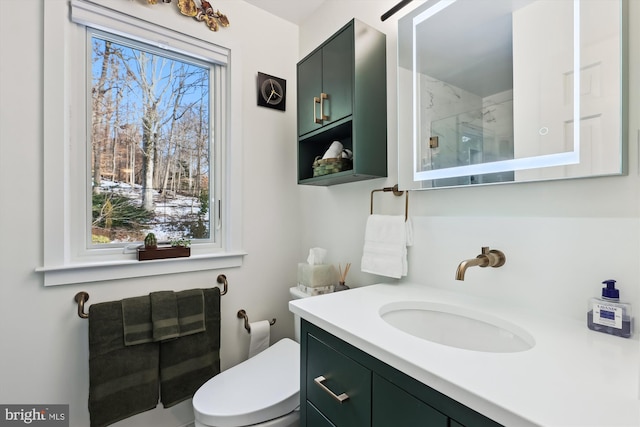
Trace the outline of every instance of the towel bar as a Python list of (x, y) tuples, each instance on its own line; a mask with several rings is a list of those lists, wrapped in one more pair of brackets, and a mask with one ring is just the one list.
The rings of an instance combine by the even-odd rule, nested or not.
[[(76, 294), (74, 298), (78, 306), (78, 310), (77, 312), (79, 317), (86, 320), (89, 316), (87, 312), (86, 314), (84, 310), (84, 305), (89, 298), (89, 293), (82, 291)], [(228, 282), (226, 277), (223, 273), (217, 276), (217, 282), (223, 285), (223, 288), (220, 294), (221, 296), (226, 294), (228, 291)]]
[(408, 196), (409, 192), (408, 190), (404, 191), (400, 191), (397, 184), (392, 187), (386, 187), (379, 189), (375, 189), (371, 191), (370, 206), (370, 214), (373, 214), (373, 207), (374, 193), (382, 191), (383, 192), (392, 192), (396, 196), (400, 196), (405, 194), (405, 222), (408, 218)]
[(220, 294), (222, 296), (226, 294), (228, 290), (228, 284), (226, 276), (227, 275), (221, 274), (217, 276), (217, 283), (222, 284), (223, 286), (223, 288)]
[[(244, 327), (247, 331), (249, 333), (251, 332), (251, 328), (249, 324), (249, 320), (245, 310), (244, 309), (240, 309), (237, 313), (237, 317), (240, 319), (244, 319)], [(268, 323), (272, 326), (276, 323), (276, 319), (274, 318)]]

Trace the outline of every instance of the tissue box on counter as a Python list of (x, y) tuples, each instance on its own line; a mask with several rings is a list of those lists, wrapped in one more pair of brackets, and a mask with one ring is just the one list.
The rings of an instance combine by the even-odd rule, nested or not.
[(334, 265), (328, 264), (319, 264), (313, 265), (305, 263), (298, 263), (298, 284), (308, 288), (324, 288), (330, 286), (335, 286), (338, 282), (338, 273)]

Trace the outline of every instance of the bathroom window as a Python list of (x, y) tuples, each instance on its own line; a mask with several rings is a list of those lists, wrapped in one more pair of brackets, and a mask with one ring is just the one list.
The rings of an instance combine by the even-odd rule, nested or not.
[[(62, 2), (45, 2), (44, 114), (44, 261), (37, 270), (43, 272), (45, 286), (240, 266), (242, 258), (239, 224), (228, 219), (240, 217), (238, 204), (232, 196), (238, 197), (237, 166), (232, 164), (229, 124), (230, 106), (229, 62), (230, 50), (154, 23), (139, 19), (135, 3), (123, 2), (116, 10), (83, 1), (72, 1), (71, 14)], [(191, 241), (191, 257), (149, 263), (136, 261), (136, 250), (148, 232), (155, 232), (159, 242), (185, 238)]]
[(89, 159), (87, 183), (90, 194), (87, 219), (91, 240), (88, 244), (93, 248), (126, 245), (133, 242), (139, 244), (147, 233), (154, 232), (159, 242), (186, 238), (193, 243), (217, 241), (216, 228), (210, 225), (216, 223), (218, 210), (210, 208), (218, 199), (215, 186), (216, 171), (220, 168), (211, 109), (217, 94), (211, 89), (221, 66), (101, 31), (88, 29), (89, 105), (91, 109), (88, 126)]

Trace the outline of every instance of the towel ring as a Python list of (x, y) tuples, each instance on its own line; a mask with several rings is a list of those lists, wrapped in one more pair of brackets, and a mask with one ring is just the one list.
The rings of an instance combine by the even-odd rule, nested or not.
[[(245, 310), (244, 309), (240, 309), (237, 313), (237, 318), (242, 319), (244, 319), (244, 328), (248, 331), (246, 332), (251, 333), (251, 328), (250, 326), (248, 317)], [(276, 322), (277, 321), (274, 317), (270, 322), (269, 320), (269, 325), (273, 326)]]
[(392, 187), (386, 187), (379, 189), (375, 189), (371, 191), (370, 204), (370, 214), (373, 214), (374, 197), (374, 193), (382, 191), (383, 192), (392, 192), (396, 196), (400, 196), (405, 194), (405, 221), (409, 220), (408, 219), (408, 206), (409, 200), (408, 202), (409, 190), (404, 191), (398, 190), (398, 183)]

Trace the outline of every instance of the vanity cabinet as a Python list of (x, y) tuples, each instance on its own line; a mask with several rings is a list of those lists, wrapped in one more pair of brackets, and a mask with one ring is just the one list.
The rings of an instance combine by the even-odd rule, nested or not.
[[(298, 150), (298, 184), (329, 185), (387, 176), (386, 75), (386, 35), (355, 19), (348, 23), (325, 42), (300, 61), (297, 66)], [(314, 177), (313, 162), (318, 157), (322, 157), (333, 141), (338, 141), (353, 153), (352, 165), (338, 172)]]
[(424, 425), (432, 427), (448, 427), (449, 418), (435, 409), (384, 378), (376, 374), (374, 376), (373, 411), (373, 427), (406, 426), (417, 426)]
[(300, 394), (302, 427), (390, 427), (413, 427), (418, 426), (441, 427), (499, 427), (497, 423), (412, 378), (306, 321), (302, 320), (301, 333), (301, 385)]

